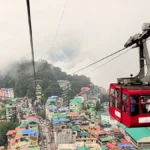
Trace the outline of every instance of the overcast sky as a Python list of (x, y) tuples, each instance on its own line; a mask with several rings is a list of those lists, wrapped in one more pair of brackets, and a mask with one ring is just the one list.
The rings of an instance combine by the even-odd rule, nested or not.
[[(144, 22), (150, 22), (150, 0), (68, 0), (68, 1), (55, 43), (51, 53), (50, 51), (64, 5), (66, 0), (31, 0), (31, 7), (35, 56), (35, 60), (42, 59), (46, 59), (54, 65), (59, 66), (66, 72), (71, 73), (97, 60), (122, 48), (123, 46), (130, 36), (140, 32)], [(30, 50), (29, 36), (27, 15), (26, 4), (26, 0), (0, 0), (0, 57), (1, 69), (3, 69), (15, 60), (19, 61), (23, 59), (31, 59)], [(110, 82), (115, 82), (118, 77), (128, 77), (132, 72), (135, 76), (138, 72), (138, 53), (137, 48), (125, 54), (108, 64), (89, 74), (86, 74), (104, 62), (100, 63), (79, 73), (88, 75), (94, 83), (101, 86), (108, 87)]]

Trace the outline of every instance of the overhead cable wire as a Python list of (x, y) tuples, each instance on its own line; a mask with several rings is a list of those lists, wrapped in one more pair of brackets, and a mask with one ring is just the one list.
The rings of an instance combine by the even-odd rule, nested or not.
[(26, 0), (27, 9), (28, 19), (29, 31), (30, 35), (30, 39), (31, 51), (32, 59), (33, 73), (34, 79), (36, 83), (36, 78), (35, 67), (34, 54), (33, 38), (32, 31), (32, 24), (31, 19), (30, 6), (30, 0)]
[(127, 48), (123, 48), (105, 57), (100, 59), (89, 65), (80, 69), (73, 73), (74, 74), (81, 71), (85, 69), (98, 63), (116, 54), (126, 49)]
[(57, 27), (56, 34), (55, 34), (53, 42), (50, 49), (50, 54), (51, 54), (56, 40), (60, 26), (63, 18), (66, 7), (68, 0), (66, 0), (65, 3), (62, 13), (60, 18), (59, 23)]
[(92, 70), (85, 75), (87, 75), (93, 72), (94, 71), (95, 71), (100, 68), (104, 66), (117, 58), (126, 53), (130, 50), (133, 48), (131, 48), (122, 53), (111, 59), (103, 64)]

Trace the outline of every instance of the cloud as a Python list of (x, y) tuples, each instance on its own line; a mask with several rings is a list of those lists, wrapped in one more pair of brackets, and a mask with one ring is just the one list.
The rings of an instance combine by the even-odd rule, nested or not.
[(75, 36), (71, 35), (63, 35), (62, 37), (61, 35), (61, 40), (58, 41), (55, 47), (55, 44), (52, 50), (51, 48), (47, 53), (49, 62), (57, 66), (61, 66), (66, 69), (70, 69), (74, 67), (76, 63), (78, 63), (77, 61), (80, 59), (81, 55), (81, 42), (80, 38), (78, 38), (74, 35)]

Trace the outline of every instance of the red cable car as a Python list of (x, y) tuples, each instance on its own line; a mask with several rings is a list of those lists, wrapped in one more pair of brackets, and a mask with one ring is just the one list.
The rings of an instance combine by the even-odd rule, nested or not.
[[(122, 78), (118, 79), (118, 83), (110, 84), (109, 95), (109, 112), (112, 117), (123, 124), (128, 127), (139, 127), (150, 126), (150, 61), (148, 52), (146, 44), (146, 40), (150, 35), (150, 24), (146, 23), (145, 22), (143, 29), (143, 33), (141, 34), (137, 34), (129, 39), (125, 45), (126, 48), (133, 45), (134, 44), (136, 44), (136, 47), (139, 47), (140, 70), (140, 71), (137, 76), (129, 78)], [(147, 69), (147, 75), (145, 76), (144, 64), (146, 61)]]

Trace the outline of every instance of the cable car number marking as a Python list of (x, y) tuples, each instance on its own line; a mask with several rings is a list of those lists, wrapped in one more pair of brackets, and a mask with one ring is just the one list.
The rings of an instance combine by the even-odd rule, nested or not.
[(115, 115), (120, 118), (121, 118), (121, 116), (120, 112), (119, 112), (115, 110)]
[(139, 118), (139, 123), (149, 123), (150, 121), (150, 117), (143, 117)]

